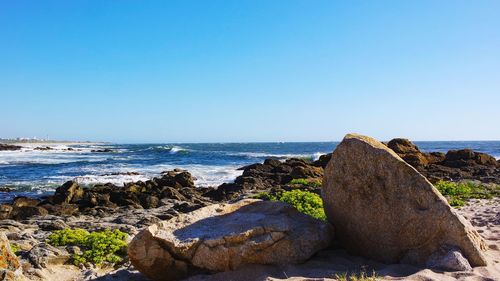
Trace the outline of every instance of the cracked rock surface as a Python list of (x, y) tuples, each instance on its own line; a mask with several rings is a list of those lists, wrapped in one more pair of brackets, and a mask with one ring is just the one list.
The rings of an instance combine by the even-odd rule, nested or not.
[(284, 203), (248, 199), (231, 204), (219, 204), (211, 205), (187, 214), (183, 214), (168, 221), (162, 221), (147, 228), (140, 232), (129, 245), (129, 256), (131, 261), (138, 270), (154, 280), (174, 280), (198, 273), (207, 272), (219, 272), (233, 270), (247, 264), (284, 264), (304, 262), (318, 251), (328, 246), (333, 237), (333, 227), (327, 223), (310, 217), (299, 212), (294, 208)]
[(485, 251), (487, 247), (484, 241), (471, 224), (450, 207), (446, 200), (423, 175), (400, 158), (395, 152), (376, 140), (365, 136), (351, 134), (346, 136), (333, 153), (331, 160), (325, 170), (322, 193), (325, 211), (330, 221), (336, 226), (336, 237), (349, 252), (386, 263), (425, 264), (426, 260), (443, 245), (457, 246), (473, 266), (486, 266)]

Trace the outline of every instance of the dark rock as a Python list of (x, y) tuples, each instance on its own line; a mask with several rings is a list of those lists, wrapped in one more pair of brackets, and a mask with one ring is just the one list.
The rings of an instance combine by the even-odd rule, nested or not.
[(110, 173), (100, 175), (102, 176), (107, 176), (122, 175), (126, 175), (131, 176), (136, 175), (140, 175), (140, 173), (136, 172), (118, 172), (114, 173)]
[(323, 175), (323, 170), (320, 168), (312, 166), (298, 166), (294, 167), (291, 173), (291, 177), (295, 179), (304, 178), (313, 178), (322, 177)]
[(426, 154), (427, 158), (428, 164), (433, 164), (443, 162), (445, 159), (445, 154), (441, 152), (432, 152)]
[(63, 230), (64, 229), (69, 228), (69, 227), (64, 221), (60, 219), (55, 219), (57, 220), (48, 220), (42, 221), (37, 224), (39, 228), (45, 231)]
[(11, 205), (7, 204), (1, 204), (0, 207), (0, 218), (1, 220), (10, 218), (11, 213), (13, 209), (13, 207)]
[(256, 164), (249, 165), (242, 168), (244, 172), (243, 171), (244, 176), (246, 174), (254, 173), (252, 174), (265, 173), (269, 173), (273, 170), (274, 166), (261, 164), (260, 163), (256, 163)]
[(48, 204), (43, 204), (39, 206), (42, 207), (47, 210), (50, 214), (61, 216), (70, 216), (75, 214), (79, 212), (79, 208), (78, 205), (74, 204), (60, 203), (62, 204), (54, 204), (56, 205)]
[(264, 160), (264, 165), (272, 166), (273, 167), (277, 167), (281, 165), (283, 163), (277, 159), (271, 158)]
[(29, 218), (33, 216), (43, 216), (48, 214), (48, 212), (45, 208), (41, 207), (27, 206), (23, 206), (21, 207), (14, 207), (11, 213), (11, 217), (14, 219), (19, 220), (23, 220)]
[(245, 176), (241, 176), (236, 179), (234, 183), (237, 184), (241, 185), (246, 189), (251, 189), (262, 190), (267, 188), (268, 186), (264, 183), (263, 179), (259, 177)]
[(56, 189), (55, 193), (52, 199), (55, 204), (68, 203), (73, 202), (79, 199), (82, 197), (84, 192), (82, 188), (76, 182), (72, 181), (69, 181), (64, 184)]
[(468, 180), (478, 180), (482, 182), (500, 184), (500, 166), (495, 158), (486, 154), (473, 151), (469, 149), (457, 150), (451, 150), (446, 154), (439, 152), (435, 152), (425, 153), (420, 151), (417, 146), (407, 139), (393, 139), (386, 145), (395, 152), (404, 160), (415, 168), (424, 175), (432, 182), (436, 182), (440, 180), (451, 180), (455, 181)]
[(113, 152), (113, 150), (111, 149), (99, 149), (95, 150), (91, 150), (91, 152), (96, 153), (106, 153)]
[(136, 193), (140, 193), (145, 191), (146, 187), (146, 185), (142, 185), (137, 183), (126, 183), (124, 186), (123, 191), (127, 192)]
[(243, 190), (243, 186), (239, 185), (240, 184), (229, 183), (225, 183), (221, 185), (216, 189), (213, 189), (206, 192), (203, 196), (210, 198), (213, 200), (218, 201), (230, 200), (236, 198), (239, 193), (239, 192)]
[(152, 181), (156, 186), (161, 187), (168, 186), (177, 188), (188, 187), (194, 187), (194, 179), (190, 173), (185, 171), (179, 170), (169, 171), (162, 172), (162, 176), (158, 178), (153, 178)]
[(332, 156), (332, 153), (327, 153), (329, 154), (321, 155), (319, 158), (319, 159), (313, 162), (313, 165), (319, 167), (325, 168), (330, 160)]
[(273, 173), (284, 174), (290, 174), (292, 172), (293, 168), (291, 166), (284, 164), (281, 165), (276, 167), (272, 170)]
[(469, 149), (463, 149), (461, 150), (450, 150), (446, 155), (443, 165), (450, 167), (456, 168), (460, 168), (465, 166), (484, 165), (482, 166), (498, 167), (498, 161), (493, 157), (484, 153), (475, 152)]
[(161, 198), (166, 198), (173, 199), (181, 201), (183, 201), (187, 200), (178, 190), (172, 187), (166, 187), (162, 190), (161, 194)]
[(417, 146), (410, 141), (410, 140), (402, 138), (395, 138), (390, 141), (387, 145), (388, 147), (398, 154), (400, 154), (419, 153), (420, 151)]
[(7, 144), (1, 144), (0, 142), (0, 151), (13, 151), (22, 149), (22, 146), (13, 145)]
[(290, 166), (295, 167), (300, 166), (305, 167), (309, 165), (310, 165), (310, 163), (303, 159), (293, 158), (289, 158), (291, 159), (288, 159), (284, 162)]
[(158, 197), (147, 194), (140, 194), (139, 197), (140, 202), (142, 207), (143, 207), (146, 209), (154, 208), (158, 207), (160, 199), (159, 201)]
[(13, 201), (13, 207), (17, 208), (27, 206), (32, 206), (30, 207), (37, 206), (39, 202), (37, 199), (27, 198), (29, 197), (19, 196), (21, 197), (16, 197)]
[(191, 174), (188, 172), (181, 172), (176, 175), (175, 176), (175, 181), (182, 187), (194, 187), (194, 181)]
[(175, 204), (173, 208), (178, 211), (182, 213), (188, 213), (198, 209), (204, 207), (203, 205), (191, 203), (192, 202), (183, 202)]
[(428, 165), (429, 161), (427, 155), (419, 150), (417, 146), (407, 139), (400, 138), (396, 138), (388, 142), (387, 146), (399, 155), (404, 160), (415, 168), (420, 169)]
[(46, 146), (48, 147), (38, 147), (34, 148), (34, 150), (38, 150), (42, 151), (53, 150), (53, 148)]

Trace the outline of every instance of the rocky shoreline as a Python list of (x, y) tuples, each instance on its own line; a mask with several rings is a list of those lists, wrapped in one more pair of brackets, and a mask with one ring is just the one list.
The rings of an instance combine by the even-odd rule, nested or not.
[[(105, 274), (117, 269), (112, 267), (97, 268), (89, 264), (78, 267), (67, 264), (74, 249), (49, 246), (45, 241), (52, 231), (70, 228), (82, 228), (90, 231), (108, 229), (118, 229), (134, 237), (143, 229), (161, 221), (169, 220), (215, 204), (235, 202), (244, 199), (252, 198), (262, 192), (273, 193), (298, 189), (310, 191), (317, 194), (321, 193), (320, 184), (307, 185), (294, 183), (293, 180), (305, 180), (316, 183), (321, 183), (332, 154), (327, 154), (312, 162), (301, 159), (289, 159), (283, 162), (273, 159), (243, 167), (241, 176), (237, 177), (233, 183), (225, 183), (217, 187), (201, 188), (195, 186), (195, 181), (189, 171), (179, 170), (165, 171), (159, 176), (146, 181), (133, 182), (118, 186), (111, 184), (101, 184), (90, 188), (81, 186), (76, 182), (70, 181), (57, 188), (53, 195), (40, 199), (18, 197), (9, 203), (0, 205), (0, 229), (10, 241), (20, 248), (19, 255), (22, 261), (24, 274), (31, 280), (51, 280), (53, 272), (65, 268), (69, 275), (74, 274), (75, 280), (92, 280), (101, 275), (111, 277)], [(500, 162), (490, 155), (466, 149), (450, 151), (446, 154), (437, 152), (429, 153), (421, 152), (417, 146), (405, 139), (393, 139), (385, 145), (433, 183), (440, 180), (453, 181), (473, 180), (485, 183), (500, 184)], [(125, 280), (140, 280), (140, 276), (129, 268), (129, 262), (125, 260), (114, 274)]]

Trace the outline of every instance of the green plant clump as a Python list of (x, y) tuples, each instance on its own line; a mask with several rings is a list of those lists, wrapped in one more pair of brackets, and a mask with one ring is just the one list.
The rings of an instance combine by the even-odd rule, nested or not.
[(326, 220), (326, 215), (323, 208), (323, 201), (319, 195), (308, 191), (298, 190), (293, 190), (275, 194), (270, 194), (265, 192), (257, 194), (255, 198), (266, 200), (275, 201), (281, 201), (289, 204), (295, 207), (299, 211), (303, 213), (311, 216), (318, 219)]
[(298, 178), (300, 179), (294, 179), (289, 182), (289, 184), (294, 184), (306, 186), (318, 188), (322, 186), (322, 182), (320, 180), (310, 179)]
[(48, 243), (54, 246), (77, 246), (81, 248), (82, 253), (76, 253), (72, 255), (73, 263), (77, 265), (88, 262), (98, 265), (102, 264), (103, 262), (114, 263), (118, 263), (122, 261), (122, 256), (124, 256), (126, 252), (127, 242), (126, 244), (127, 234), (116, 229), (112, 230), (107, 229), (102, 231), (91, 232), (81, 229), (65, 229), (55, 231), (48, 236)]
[(268, 192), (261, 192), (254, 196), (253, 197), (253, 198), (258, 199), (270, 201), (279, 201), (279, 196), (274, 194), (272, 194)]
[(22, 250), (19, 246), (15, 244), (9, 243), (10, 245), (11, 250), (15, 255), (19, 255), (17, 254)]
[(467, 200), (472, 199), (488, 199), (500, 196), (500, 186), (496, 185), (486, 185), (478, 183), (472, 182), (451, 182), (441, 180), (434, 184), (434, 185), (442, 195), (446, 197), (448, 201), (451, 206), (459, 207), (464, 206)]
[(375, 281), (379, 279), (379, 277), (374, 270), (371, 274), (367, 274), (364, 270), (358, 274), (346, 274), (348, 273), (336, 274), (335, 273), (334, 278), (339, 281)]

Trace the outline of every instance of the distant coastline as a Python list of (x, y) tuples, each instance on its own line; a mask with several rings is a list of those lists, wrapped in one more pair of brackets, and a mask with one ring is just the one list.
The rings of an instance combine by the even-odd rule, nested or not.
[(0, 138), (0, 143), (17, 145), (30, 144), (104, 144), (107, 142), (91, 141), (81, 141), (59, 140), (54, 140), (32, 139), (10, 139)]

